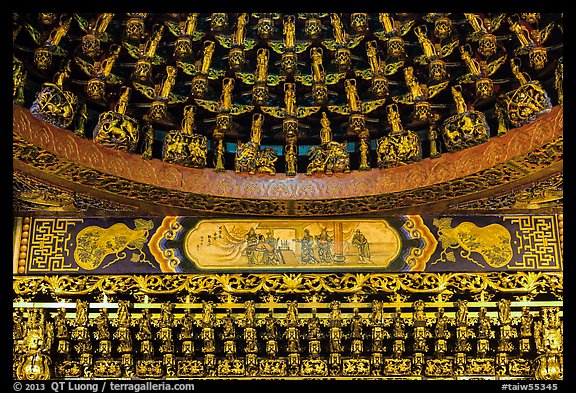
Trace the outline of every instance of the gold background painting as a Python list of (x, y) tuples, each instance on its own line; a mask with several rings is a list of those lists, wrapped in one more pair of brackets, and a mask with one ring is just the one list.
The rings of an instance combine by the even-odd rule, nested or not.
[[(311, 267), (340, 266), (348, 268), (359, 267), (375, 267), (386, 268), (399, 254), (402, 246), (400, 234), (384, 220), (234, 220), (233, 222), (220, 220), (202, 220), (187, 233), (184, 242), (185, 255), (201, 269), (249, 267), (253, 265), (270, 268)], [(369, 246), (369, 256), (360, 257), (359, 248), (353, 245), (354, 235), (359, 233), (364, 236)], [(323, 258), (318, 241), (323, 232), (330, 239), (329, 250), (330, 255)], [(311, 237), (312, 258), (307, 261), (303, 253), (303, 240), (306, 235)], [(255, 253), (251, 254), (251, 248), (247, 239), (252, 231), (260, 239), (253, 247)], [(274, 249), (276, 254), (273, 258)]]

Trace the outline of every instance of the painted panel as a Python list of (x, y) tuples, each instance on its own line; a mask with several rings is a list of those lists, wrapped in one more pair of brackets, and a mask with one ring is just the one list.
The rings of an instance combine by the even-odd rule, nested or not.
[(395, 215), (375, 218), (335, 219), (268, 219), (206, 218), (182, 216), (144, 217), (24, 218), (15, 274), (85, 274), (255, 272), (395, 272), (540, 271), (562, 271), (562, 220), (556, 215), (451, 215), (445, 216)]

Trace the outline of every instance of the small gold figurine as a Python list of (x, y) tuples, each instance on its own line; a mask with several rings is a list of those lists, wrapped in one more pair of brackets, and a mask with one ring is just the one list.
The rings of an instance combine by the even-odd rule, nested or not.
[(98, 122), (93, 131), (93, 139), (104, 146), (123, 151), (134, 152), (136, 149), (140, 135), (139, 123), (133, 118), (126, 114), (129, 99), (131, 92), (131, 88), (126, 86), (122, 86), (114, 110), (101, 113), (98, 118)]
[(448, 43), (443, 45), (437, 43), (433, 43), (428, 36), (428, 31), (426, 25), (421, 25), (414, 28), (413, 30), (423, 51), (423, 54), (415, 58), (415, 62), (421, 64), (427, 64), (429, 71), (429, 79), (434, 82), (441, 82), (449, 77), (446, 64), (442, 59), (450, 55), (458, 44), (460, 42), (455, 39)]
[(328, 91), (327, 85), (333, 85), (337, 83), (347, 75), (343, 72), (333, 73), (326, 73), (323, 63), (323, 51), (321, 47), (313, 47), (310, 49), (311, 67), (311, 74), (307, 75), (301, 74), (294, 74), (294, 80), (306, 86), (312, 86), (312, 97), (315, 105), (320, 105), (325, 104), (328, 100), (329, 94), (336, 94)]
[(283, 20), (283, 38), (282, 42), (268, 41), (270, 48), (275, 52), (281, 55), (280, 63), (283, 74), (288, 75), (293, 75), (297, 73), (298, 61), (298, 54), (306, 50), (311, 43), (307, 41), (302, 41), (298, 42), (296, 39), (296, 19), (294, 15), (284, 15)]
[(260, 48), (257, 50), (256, 63), (256, 67), (254, 73), (243, 72), (239, 71), (235, 73), (237, 77), (247, 84), (254, 85), (252, 89), (252, 101), (257, 105), (265, 105), (269, 100), (270, 96), (268, 86), (276, 86), (284, 78), (277, 75), (272, 75), (268, 74), (268, 67), (270, 54), (268, 48)]
[(446, 147), (449, 152), (453, 152), (465, 149), (488, 141), (490, 129), (485, 116), (482, 112), (468, 109), (461, 92), (461, 85), (451, 86), (452, 95), (456, 104), (456, 114), (447, 118), (442, 124), (441, 131)]
[(61, 69), (55, 74), (53, 83), (45, 82), (32, 105), (30, 110), (33, 115), (49, 123), (61, 128), (66, 128), (70, 126), (74, 120), (79, 106), (79, 100), (77, 95), (71, 91), (65, 89), (64, 82), (70, 77), (71, 71), (71, 60), (67, 60)]
[(79, 56), (75, 56), (76, 64), (83, 70), (85, 74), (91, 78), (88, 81), (86, 87), (86, 93), (90, 99), (100, 102), (106, 102), (106, 87), (117, 85), (123, 83), (123, 79), (117, 75), (112, 73), (112, 70), (121, 52), (121, 46), (112, 43), (109, 48), (108, 52), (105, 58), (95, 62), (93, 64), (83, 59)]
[(407, 21), (402, 23), (393, 18), (392, 14), (386, 13), (379, 13), (378, 16), (379, 20), (384, 30), (374, 32), (374, 35), (386, 44), (387, 46), (388, 61), (393, 62), (399, 62), (403, 65), (405, 57), (407, 56), (405, 48), (405, 43), (402, 37), (410, 31), (416, 19), (410, 19)]
[(202, 37), (202, 32), (197, 30), (199, 15), (199, 13), (191, 13), (186, 15), (185, 19), (179, 22), (175, 21), (167, 20), (164, 22), (170, 32), (177, 37), (174, 47), (173, 57), (178, 62), (188, 63), (192, 61), (193, 49), (193, 42), (199, 41)]
[(500, 96), (495, 106), (499, 121), (498, 136), (502, 135), (506, 133), (509, 127), (514, 128), (524, 125), (549, 112), (552, 108), (551, 100), (539, 81), (535, 80), (531, 80), (530, 76), (525, 72), (521, 71), (521, 60), (516, 57), (509, 60), (512, 72), (520, 84), (518, 88)]
[(22, 350), (22, 354), (18, 356), (16, 366), (16, 377), (20, 380), (46, 380), (51, 379), (51, 368), (52, 362), (50, 355), (52, 343), (54, 339), (52, 322), (46, 321), (45, 309), (30, 309), (24, 329), (25, 333), (21, 346)]
[(388, 114), (388, 120), (391, 130), (389, 134), (377, 140), (377, 159), (379, 168), (386, 168), (413, 163), (422, 159), (422, 149), (420, 140), (418, 136), (414, 131), (406, 130), (402, 126), (397, 104), (391, 104), (387, 106)]
[(230, 36), (226, 36), (219, 34), (215, 35), (216, 40), (224, 47), (230, 49), (228, 56), (228, 65), (230, 70), (235, 71), (240, 71), (246, 61), (245, 55), (245, 51), (252, 49), (256, 45), (256, 41), (250, 38), (246, 38), (247, 27), (249, 19), (249, 14), (245, 13), (242, 13), (238, 15), (234, 28), (234, 30)]
[(558, 103), (559, 105), (563, 105), (563, 57), (561, 57), (558, 61), (556, 66), (555, 73), (554, 85), (557, 92), (558, 98)]
[(296, 83), (285, 83), (284, 86), (284, 108), (265, 106), (260, 107), (263, 112), (274, 117), (283, 119), (282, 126), (286, 141), (285, 152), (284, 152), (286, 164), (286, 168), (285, 172), (287, 176), (295, 176), (297, 172), (297, 147), (296, 143), (299, 130), (299, 123), (298, 119), (308, 116), (319, 111), (321, 106), (297, 106), (296, 91)]
[(516, 18), (508, 17), (507, 19), (510, 26), (509, 28), (515, 35), (521, 45), (512, 52), (514, 56), (528, 55), (530, 66), (539, 72), (544, 69), (548, 60), (548, 49), (544, 45), (550, 35), (551, 32), (555, 25), (553, 21), (543, 29), (539, 30), (528, 23), (523, 21), (516, 14)]
[(349, 160), (349, 154), (346, 147), (346, 142), (340, 143), (332, 141), (332, 132), (330, 126), (330, 122), (325, 112), (322, 112), (321, 127), (320, 133), (321, 141), (321, 146), (314, 146), (309, 150), (308, 154), (310, 161), (308, 165), (306, 174), (311, 175), (315, 173), (320, 173), (331, 174), (341, 172), (346, 173), (350, 171)]
[(489, 99), (494, 93), (494, 82), (490, 78), (505, 62), (508, 56), (505, 54), (490, 62), (477, 58), (472, 52), (470, 45), (467, 44), (460, 47), (461, 57), (465, 64), (469, 72), (466, 74), (458, 78), (457, 81), (461, 83), (474, 83), (476, 92), (476, 97), (479, 99)]
[(154, 26), (152, 31), (145, 43), (142, 49), (137, 45), (133, 44), (126, 40), (122, 42), (123, 46), (133, 58), (137, 59), (132, 75), (133, 81), (143, 83), (150, 80), (152, 76), (152, 69), (153, 65), (160, 65), (163, 61), (162, 57), (156, 53), (164, 32), (164, 25), (159, 24)]
[(554, 380), (563, 379), (563, 323), (560, 319), (559, 310), (557, 307), (544, 307), (540, 313), (539, 320), (534, 323), (534, 340), (538, 355), (535, 361), (535, 368), (534, 377), (538, 380)]
[(32, 35), (35, 42), (40, 45), (34, 52), (34, 56), (33, 60), (35, 65), (39, 70), (44, 71), (48, 70), (52, 66), (53, 56), (59, 56), (63, 57), (67, 55), (67, 51), (62, 48), (61, 43), (62, 39), (67, 35), (70, 28), (73, 17), (66, 15), (62, 15), (57, 26), (53, 28), (46, 39), (41, 44), (41, 36), (37, 32)]
[(365, 36), (359, 35), (352, 38), (345, 30), (339, 14), (335, 13), (330, 13), (330, 18), (333, 29), (334, 40), (323, 40), (322, 43), (326, 48), (334, 52), (334, 62), (339, 72), (346, 72), (350, 69), (352, 56), (350, 51), (359, 44)]
[(166, 66), (165, 70), (166, 72), (160, 83), (153, 87), (145, 83), (133, 82), (133, 85), (136, 90), (152, 100), (148, 114), (145, 116), (152, 121), (161, 121), (167, 118), (168, 105), (180, 104), (188, 100), (187, 96), (176, 94), (172, 91), (176, 83), (178, 68), (171, 66)]
[(115, 14), (113, 13), (102, 13), (97, 16), (95, 20), (87, 21), (78, 14), (74, 14), (75, 19), (78, 21), (80, 26), (86, 33), (82, 38), (81, 49), (84, 55), (90, 58), (96, 58), (101, 52), (101, 42), (110, 40), (106, 31)]
[(198, 67), (188, 67), (186, 63), (180, 61), (175, 64), (183, 70), (183, 72), (190, 75), (194, 75), (191, 85), (191, 92), (193, 97), (202, 99), (208, 90), (208, 81), (217, 79), (223, 77), (225, 74), (225, 70), (217, 70), (211, 66), (215, 47), (214, 41), (206, 40), (203, 44), (203, 54)]
[(195, 168), (202, 168), (206, 166), (207, 154), (207, 140), (206, 136), (198, 134), (194, 132), (194, 117), (196, 109), (193, 105), (187, 105), (184, 110), (181, 128), (176, 130), (172, 130), (167, 133), (163, 144), (162, 157), (163, 161)]
[(411, 105), (414, 105), (414, 110), (412, 114), (413, 121), (427, 122), (433, 119), (433, 114), (431, 105), (428, 100), (432, 98), (447, 88), (449, 84), (448, 80), (428, 85), (419, 82), (417, 78), (414, 74), (414, 67), (409, 66), (404, 68), (404, 74), (405, 84), (408, 89), (408, 92), (402, 95), (393, 97), (393, 101), (399, 103)]
[(478, 42), (478, 52), (487, 59), (497, 53), (498, 49), (498, 39), (494, 33), (498, 30), (506, 15), (507, 14), (502, 13), (491, 16), (482, 17), (476, 14), (470, 13), (464, 13), (464, 15), (474, 31), (468, 35), (468, 40)]
[(253, 116), (250, 140), (246, 143), (238, 142), (235, 158), (235, 173), (246, 172), (250, 174), (261, 173), (266, 173), (272, 175), (276, 173), (274, 164), (277, 159), (277, 155), (274, 149), (268, 147), (262, 150), (260, 147), (262, 128), (264, 120), (264, 116), (257, 112)]

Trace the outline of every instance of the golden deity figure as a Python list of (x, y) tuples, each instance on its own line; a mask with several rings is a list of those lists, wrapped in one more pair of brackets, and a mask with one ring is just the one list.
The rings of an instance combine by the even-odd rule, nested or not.
[(359, 95), (357, 90), (356, 83), (356, 79), (345, 79), (345, 88), (346, 96), (351, 112), (355, 113), (360, 111), (360, 107), (361, 103)]
[(332, 141), (332, 131), (330, 126), (330, 122), (327, 116), (326, 112), (322, 112), (321, 127), (320, 133), (321, 145), (325, 145)]
[(435, 46), (432, 42), (427, 35), (427, 29), (426, 25), (422, 25), (414, 28), (413, 30), (422, 48), (425, 57), (430, 60), (439, 57), (439, 55)]
[(283, 15), (283, 37), (282, 42), (271, 40), (267, 42), (270, 48), (275, 52), (281, 55), (281, 61), (280, 62), (283, 74), (295, 74), (298, 66), (298, 53), (300, 53), (307, 49), (310, 44), (310, 41), (302, 41), (298, 42), (296, 39), (296, 17), (293, 15)]
[(223, 326), (222, 331), (223, 350), (226, 358), (230, 360), (234, 358), (236, 354), (236, 330), (235, 326), (236, 322), (234, 317), (232, 315), (231, 310), (229, 307), (226, 311), (226, 315), (223, 317), (222, 322)]
[(228, 65), (231, 71), (237, 72), (241, 70), (246, 61), (245, 55), (245, 51), (251, 49), (255, 46), (256, 42), (254, 39), (246, 39), (246, 33), (249, 17), (248, 13), (243, 13), (238, 16), (236, 23), (235, 28), (230, 37), (224, 36), (217, 34), (215, 37), (223, 47), (230, 48), (228, 56)]
[(422, 148), (420, 140), (417, 134), (413, 131), (404, 129), (401, 122), (400, 115), (397, 104), (390, 104), (387, 108), (387, 113), (388, 123), (390, 127), (390, 133), (382, 137), (377, 140), (377, 159), (379, 168), (387, 168), (416, 162), (422, 159)]
[(336, 43), (342, 46), (346, 46), (348, 41), (348, 37), (343, 24), (340, 17), (337, 13), (330, 13), (330, 17), (331, 23), (333, 27), (333, 32)]
[(206, 166), (207, 154), (207, 140), (206, 136), (194, 133), (194, 126), (195, 106), (191, 105), (187, 105), (184, 109), (181, 128), (177, 130), (172, 130), (167, 133), (163, 143), (162, 158), (164, 161), (195, 168), (202, 168)]
[(269, 53), (268, 49), (264, 48), (259, 48), (257, 52), (257, 61), (255, 75), (255, 79), (256, 83), (261, 83), (265, 84), (267, 82), (268, 68), (269, 57)]
[(401, 62), (403, 65), (403, 61), (406, 56), (405, 43), (402, 37), (410, 31), (416, 19), (410, 19), (402, 23), (393, 18), (392, 14), (386, 13), (379, 13), (378, 17), (384, 31), (377, 31), (373, 34), (382, 41), (386, 43), (387, 47), (387, 52), (389, 59), (393, 62)]
[(244, 105), (234, 104), (233, 99), (233, 94), (235, 79), (230, 77), (225, 77), (222, 81), (222, 91), (218, 101), (207, 100), (198, 98), (195, 99), (196, 104), (212, 112), (216, 113), (216, 126), (213, 133), (217, 143), (216, 150), (217, 154), (215, 158), (217, 163), (218, 171), (224, 170), (223, 162), (224, 146), (222, 142), (225, 133), (233, 129), (235, 125), (233, 121), (233, 116), (249, 112), (254, 109), (254, 105)]
[(367, 61), (368, 59), (369, 68), (363, 70), (359, 69), (354, 70), (355, 75), (371, 81), (371, 92), (378, 98), (383, 98), (389, 95), (389, 83), (387, 76), (394, 74), (402, 67), (403, 63), (401, 62), (392, 62), (388, 63), (380, 59), (378, 45), (375, 39), (365, 43)]
[(296, 95), (296, 83), (284, 83), (284, 108), (265, 106), (261, 106), (262, 111), (265, 113), (278, 118), (284, 119), (282, 124), (284, 133), (289, 144), (294, 144), (297, 138), (299, 126), (298, 119), (301, 118), (306, 117), (320, 110), (321, 106), (299, 107), (297, 106)]
[(347, 100), (347, 104), (343, 105), (328, 105), (327, 109), (331, 112), (349, 116), (348, 128), (359, 136), (366, 130), (366, 117), (365, 115), (385, 104), (386, 98), (382, 98), (365, 102), (361, 102), (358, 92), (356, 79), (352, 78), (347, 78), (344, 83), (345, 91)]
[(285, 109), (287, 116), (295, 116), (296, 112), (296, 88), (294, 83), (284, 83), (284, 93), (285, 93), (284, 97)]
[(554, 84), (558, 97), (558, 103), (559, 105), (563, 105), (563, 58), (559, 58), (555, 71)]
[(373, 76), (380, 76), (383, 72), (381, 65), (381, 62), (378, 56), (378, 49), (376, 41), (372, 40), (365, 43), (367, 56), (371, 71)]
[(252, 174), (259, 173), (264, 173), (273, 175), (276, 173), (275, 166), (277, 159), (277, 152), (272, 148), (260, 149), (262, 134), (262, 129), (264, 121), (264, 116), (259, 113), (254, 113), (253, 117), (250, 136), (250, 141), (243, 143), (238, 141), (235, 158), (235, 165), (234, 169), (236, 173), (245, 172)]
[(121, 47), (115, 44), (110, 46), (110, 48), (107, 57), (101, 61), (96, 69), (96, 74), (97, 76), (101, 75), (105, 78), (109, 78), (113, 67), (120, 54)]
[(311, 72), (309, 75), (299, 74), (294, 75), (294, 80), (306, 86), (312, 86), (312, 97), (315, 105), (321, 105), (327, 102), (329, 94), (332, 94), (328, 89), (327, 85), (332, 85), (337, 83), (346, 76), (346, 72), (328, 73), (327, 75), (323, 62), (323, 50), (320, 46), (315, 46), (310, 49), (311, 68)]
[(207, 40), (203, 42), (202, 58), (200, 61), (199, 69), (197, 72), (197, 65), (193, 65), (190, 67), (186, 67), (184, 63), (178, 63), (186, 74), (194, 75), (191, 84), (191, 92), (193, 97), (202, 99), (208, 90), (209, 80), (217, 79), (225, 75), (225, 70), (219, 70), (212, 68), (212, 60), (215, 48), (215, 41)]
[(495, 106), (499, 125), (498, 132), (498, 136), (503, 135), (507, 132), (508, 127), (515, 128), (524, 125), (549, 112), (552, 108), (551, 100), (539, 81), (531, 79), (528, 73), (521, 70), (521, 60), (517, 57), (510, 59), (510, 64), (512, 72), (520, 84), (518, 88), (499, 96)]
[(164, 22), (171, 33), (178, 38), (174, 44), (174, 58), (176, 59), (177, 65), (184, 69), (191, 68), (196, 68), (192, 62), (193, 48), (193, 41), (201, 40), (202, 32), (196, 31), (198, 23), (199, 13), (191, 13), (186, 15), (185, 20), (178, 22), (168, 20)]
[(359, 308), (354, 308), (353, 312), (353, 316), (349, 322), (350, 330), (349, 336), (350, 338), (350, 350), (352, 357), (358, 359), (361, 355), (364, 349), (363, 343), (364, 335), (363, 330), (364, 320), (359, 313)]
[(270, 55), (268, 48), (258, 48), (256, 56), (256, 65), (254, 73), (238, 71), (236, 73), (236, 77), (246, 84), (253, 85), (252, 92), (252, 101), (258, 105), (266, 105), (269, 99), (269, 93), (268, 86), (277, 86), (281, 80), (285, 80), (285, 77), (280, 75), (269, 75), (268, 70)]
[(103, 14), (99, 14), (95, 22), (93, 30), (95, 33), (100, 34), (105, 32), (108, 26), (112, 20), (115, 14), (113, 13), (101, 13)]
[(501, 13), (490, 17), (484, 16), (485, 17), (472, 13), (464, 13), (465, 17), (474, 31), (468, 36), (468, 40), (474, 41), (478, 41), (478, 52), (486, 58), (493, 56), (498, 50), (497, 38), (494, 34), (495, 32), (500, 26), (506, 15), (507, 14)]
[[(54, 56), (66, 57), (68, 53), (60, 44), (62, 40), (67, 34), (72, 20), (72, 16), (66, 15), (61, 15), (58, 25), (51, 30), (47, 37), (28, 23), (24, 26), (29, 32), (33, 41), (39, 46), (34, 50), (33, 61), (35, 66), (41, 71), (46, 71), (51, 67)], [(21, 28), (17, 28), (14, 32), (13, 39), (14, 40)]]
[(140, 131), (138, 121), (126, 114), (129, 100), (132, 91), (130, 87), (122, 85), (118, 99), (112, 111), (103, 112), (99, 115), (98, 122), (93, 131), (93, 140), (105, 146), (123, 151), (135, 152), (140, 136)]
[(68, 32), (71, 25), (72, 17), (67, 17), (63, 16), (60, 20), (58, 25), (51, 31), (48, 37), (45, 42), (45, 46), (52, 47), (58, 46), (63, 37), (67, 35)]
[(425, 85), (421, 85), (418, 80), (415, 76), (413, 67), (409, 66), (409, 67), (404, 68), (404, 75), (405, 83), (408, 88), (410, 93), (413, 100), (417, 100), (421, 98), (426, 98), (425, 89)]
[(263, 337), (266, 343), (266, 352), (267, 356), (273, 359), (275, 358), (278, 351), (278, 334), (277, 329), (276, 320), (273, 315), (273, 310), (274, 309), (270, 308), (264, 322), (265, 326), (265, 330), (263, 334)]
[(248, 13), (241, 13), (238, 17), (236, 23), (236, 29), (232, 37), (232, 46), (243, 47), (246, 33), (246, 27), (248, 23), (249, 17)]
[(378, 16), (379, 17), (379, 21), (382, 25), (385, 33), (390, 34), (397, 30), (396, 27), (396, 23), (389, 13), (379, 13)]
[(445, 144), (446, 148), (449, 152), (453, 152), (468, 148), (488, 141), (490, 129), (485, 115), (479, 111), (469, 109), (463, 97), (461, 85), (451, 86), (451, 90), (456, 107), (456, 114), (444, 120), (441, 127), (441, 131)]
[(205, 41), (204, 43), (203, 50), (203, 54), (200, 72), (201, 73), (205, 75), (209, 74), (210, 68), (215, 46), (215, 43), (212, 41)]
[(436, 314), (436, 318), (434, 328), (434, 337), (435, 341), (434, 348), (434, 353), (437, 360), (442, 360), (448, 350), (447, 342), (451, 335), (449, 328), (449, 318), (445, 315), (444, 308), (440, 307)]
[(168, 100), (170, 94), (175, 84), (176, 80), (177, 72), (177, 68), (173, 66), (166, 66), (166, 74), (163, 81), (160, 85), (158, 94), (158, 98), (165, 100)]
[(519, 22), (512, 19), (512, 18), (508, 17), (507, 20), (509, 24), (509, 28), (516, 36), (522, 47), (528, 47), (534, 44), (529, 38), (530, 36), (530, 30), (524, 25)]
[(507, 58), (507, 54), (505, 54), (488, 63), (486, 60), (476, 58), (473, 54), (470, 45), (468, 44), (459, 47), (461, 56), (469, 72), (466, 74), (458, 78), (458, 82), (463, 83), (475, 83), (476, 95), (478, 99), (486, 99), (492, 96), (494, 92), (494, 83), (490, 78), (505, 62)]
[(423, 54), (415, 58), (415, 62), (421, 64), (428, 64), (429, 78), (431, 81), (438, 82), (442, 81), (448, 78), (447, 66), (443, 59), (451, 54), (456, 46), (459, 44), (459, 40), (455, 39), (443, 45), (433, 43), (428, 36), (428, 31), (426, 25), (422, 25), (416, 27), (413, 29), (423, 51)]
[(432, 98), (448, 87), (449, 83), (449, 79), (444, 81), (428, 85), (420, 83), (414, 74), (414, 69), (412, 66), (404, 67), (404, 74), (405, 84), (408, 89), (408, 92), (402, 95), (393, 97), (393, 102), (414, 105), (414, 110), (411, 116), (414, 121), (430, 122), (434, 116), (430, 102), (427, 101)]
[(16, 105), (20, 105), (20, 106), (24, 104), (24, 88), (27, 76), (27, 71), (25, 66), (23, 62), (14, 56), (13, 57), (13, 101)]
[(153, 335), (152, 330), (152, 325), (150, 309), (146, 308), (143, 311), (142, 315), (138, 322), (138, 330), (136, 334), (136, 338), (140, 343), (140, 349), (139, 351), (142, 356), (144, 361), (148, 361), (153, 359), (154, 355)]
[(537, 380), (556, 380), (563, 379), (563, 322), (560, 318), (560, 313), (558, 307), (544, 307), (540, 312), (539, 319), (534, 322), (534, 340), (538, 356), (535, 362), (535, 371), (534, 375)]
[(57, 341), (57, 353), (64, 356), (64, 357), (69, 358), (70, 354), (70, 334), (69, 330), (68, 321), (66, 317), (66, 308), (59, 308), (54, 318), (54, 331), (55, 337)]
[(322, 48), (318, 47), (313, 47), (310, 51), (310, 56), (312, 60), (311, 68), (313, 80), (315, 83), (319, 83), (324, 82), (326, 78), (326, 74), (324, 68), (322, 60), (323, 56), (323, 52)]
[(152, 77), (152, 69), (153, 65), (160, 65), (163, 60), (156, 52), (164, 31), (164, 25), (155, 25), (150, 35), (142, 47), (124, 40), (123, 45), (131, 56), (137, 59), (132, 75), (133, 81), (144, 82), (149, 81)]
[(293, 49), (296, 45), (296, 30), (295, 17), (292, 15), (286, 15), (283, 20), (283, 41), (285, 49)]
[(161, 121), (167, 117), (168, 106), (182, 103), (188, 100), (187, 96), (176, 94), (172, 91), (175, 85), (178, 69), (177, 67), (168, 65), (164, 68), (166, 72), (160, 83), (154, 86), (145, 83), (133, 82), (133, 87), (152, 101), (150, 108), (146, 117), (146, 120), (157, 121)]
[(187, 15), (186, 19), (183, 24), (182, 33), (183, 35), (188, 36), (190, 37), (194, 35), (198, 22), (199, 13), (192, 13), (188, 15)]
[(392, 322), (392, 333), (393, 345), (392, 349), (393, 357), (397, 359), (400, 359), (405, 350), (405, 341), (408, 336), (406, 329), (406, 323), (402, 317), (400, 308), (397, 308), (394, 316)]
[(76, 20), (79, 21), (80, 27), (87, 33), (82, 38), (81, 48), (84, 55), (93, 58), (99, 55), (101, 51), (100, 47), (101, 45), (101, 40), (107, 40), (105, 32), (109, 25), (115, 15), (114, 13), (102, 13), (97, 16), (95, 20), (89, 22), (84, 20), (80, 16), (76, 14)]
[(542, 29), (535, 28), (527, 22), (520, 19), (520, 18), (517, 14), (514, 19), (512, 16), (507, 18), (509, 24), (509, 28), (515, 35), (520, 45), (513, 52), (514, 56), (528, 55), (530, 66), (537, 71), (544, 69), (548, 60), (548, 49), (544, 45), (550, 35), (550, 34), (556, 23), (552, 22)]
[(47, 380), (52, 378), (51, 371), (52, 361), (50, 357), (51, 347), (54, 339), (53, 326), (52, 322), (46, 320), (44, 309), (30, 309), (28, 317), (24, 327), (24, 337), (20, 345), (21, 355), (18, 356), (15, 366), (15, 374), (18, 380)]
[(221, 111), (230, 112), (232, 108), (233, 102), (233, 91), (235, 82), (235, 78), (224, 78), (222, 84), (222, 90), (220, 98)]
[(85, 74), (91, 78), (87, 83), (86, 90), (87, 95), (95, 101), (106, 102), (106, 85), (118, 85), (123, 83), (123, 79), (117, 75), (113, 74), (112, 71), (115, 64), (120, 55), (121, 50), (121, 46), (116, 44), (111, 44), (105, 57), (98, 61), (91, 63), (85, 60), (80, 56), (75, 56), (74, 59), (76, 63), (82, 70)]
[(156, 54), (157, 49), (161, 39), (164, 32), (164, 25), (157, 25), (154, 29), (151, 35), (146, 42), (144, 48), (142, 52), (142, 57), (145, 59), (150, 60), (154, 58)]
[(306, 174), (311, 175), (315, 173), (324, 173), (329, 175), (334, 173), (341, 172), (346, 173), (350, 171), (349, 158), (349, 154), (346, 147), (347, 143), (340, 143), (332, 141), (332, 132), (329, 119), (328, 118), (326, 112), (322, 112), (320, 136), (321, 143), (320, 146), (313, 146), (308, 152), (310, 162), (307, 168)]
[(75, 93), (66, 89), (63, 83), (71, 76), (71, 60), (67, 60), (59, 71), (56, 72), (53, 79), (54, 83), (45, 82), (36, 97), (30, 109), (31, 113), (42, 120), (61, 128), (67, 128), (72, 125), (80, 105), (78, 97)]

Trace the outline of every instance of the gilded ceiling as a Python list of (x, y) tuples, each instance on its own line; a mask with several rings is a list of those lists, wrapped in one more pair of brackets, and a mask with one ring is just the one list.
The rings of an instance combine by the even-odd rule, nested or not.
[(13, 14), (14, 208), (16, 212), (145, 213), (211, 214), (344, 215), (382, 212), (556, 208), (562, 205), (563, 61), (563, 22), (561, 14), (517, 13), (393, 13), (213, 13), (169, 14), (147, 13), (25, 14)]

